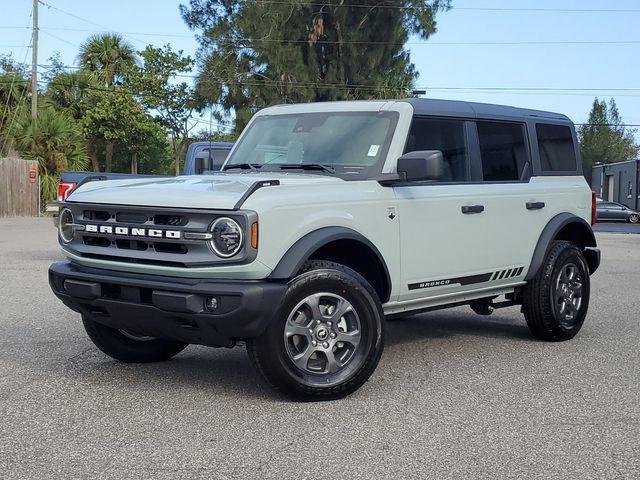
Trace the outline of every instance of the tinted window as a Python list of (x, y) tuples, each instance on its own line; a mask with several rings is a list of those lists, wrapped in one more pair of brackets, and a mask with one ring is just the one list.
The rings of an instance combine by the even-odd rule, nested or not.
[(546, 124), (537, 124), (536, 129), (540, 154), (541, 167), (543, 171), (576, 171), (576, 157), (571, 128), (567, 126)]
[(468, 181), (470, 177), (469, 168), (469, 157), (465, 126), (465, 122), (460, 120), (448, 120), (416, 117), (413, 121), (408, 138), (405, 152), (429, 150), (438, 150), (442, 152), (444, 161), (444, 171), (441, 181), (448, 182)]
[(520, 179), (524, 168), (529, 159), (525, 139), (524, 125), (498, 122), (477, 122), (477, 126), (480, 146), (483, 171), (483, 180), (488, 181), (516, 181)]

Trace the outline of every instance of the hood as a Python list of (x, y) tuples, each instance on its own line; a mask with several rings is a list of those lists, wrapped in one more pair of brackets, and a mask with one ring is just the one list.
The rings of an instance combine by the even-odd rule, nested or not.
[(311, 174), (295, 174), (278, 172), (227, 174), (223, 173), (208, 175), (152, 179), (129, 179), (88, 182), (77, 189), (67, 198), (70, 202), (163, 207), (217, 209), (232, 210), (236, 204), (255, 182), (267, 180), (280, 180), (281, 186), (292, 185), (310, 185), (343, 182), (339, 177)]

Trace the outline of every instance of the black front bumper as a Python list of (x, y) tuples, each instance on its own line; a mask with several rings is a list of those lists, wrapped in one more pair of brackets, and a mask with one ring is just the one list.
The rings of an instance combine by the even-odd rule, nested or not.
[[(49, 267), (49, 283), (54, 293), (70, 308), (95, 321), (114, 328), (127, 330), (133, 333), (211, 346), (232, 346), (237, 339), (254, 338), (262, 333), (275, 314), (286, 291), (286, 284), (280, 282), (195, 279), (135, 274), (83, 267), (69, 262), (59, 262)], [(214, 296), (218, 307), (210, 311), (206, 306), (206, 299)]]

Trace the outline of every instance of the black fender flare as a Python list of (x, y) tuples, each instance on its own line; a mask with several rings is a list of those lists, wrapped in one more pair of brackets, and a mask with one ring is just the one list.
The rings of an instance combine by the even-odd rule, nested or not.
[[(597, 246), (595, 237), (592, 230), (591, 225), (582, 218), (566, 212), (557, 215), (550, 220), (543, 230), (538, 240), (525, 280), (529, 280), (535, 277), (541, 268), (549, 248), (552, 242), (563, 228), (572, 223), (577, 223), (587, 232), (584, 245), (587, 258), (589, 265), (590, 273), (596, 272), (599, 262), (599, 252), (595, 247)], [(597, 256), (597, 261), (591, 257)]]
[[(291, 246), (280, 260), (268, 278), (275, 280), (280, 280), (293, 278), (312, 254), (321, 247), (337, 240), (355, 240), (367, 246), (377, 257), (383, 269), (389, 291), (391, 291), (391, 279), (387, 265), (381, 253), (375, 245), (363, 235), (349, 228), (336, 226), (334, 227), (324, 227), (309, 233), (299, 239)], [(384, 302), (386, 299), (380, 299)]]

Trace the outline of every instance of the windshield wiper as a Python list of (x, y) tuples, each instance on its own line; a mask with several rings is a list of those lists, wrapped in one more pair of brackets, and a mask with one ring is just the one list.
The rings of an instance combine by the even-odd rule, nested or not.
[(224, 171), (232, 169), (247, 169), (256, 170), (262, 167), (262, 165), (249, 163), (238, 163), (236, 164), (230, 164), (225, 166), (223, 170)]
[(333, 166), (316, 163), (302, 163), (300, 164), (277, 164), (282, 169), (290, 169), (313, 170), (317, 170), (326, 172), (334, 174), (336, 169)]

